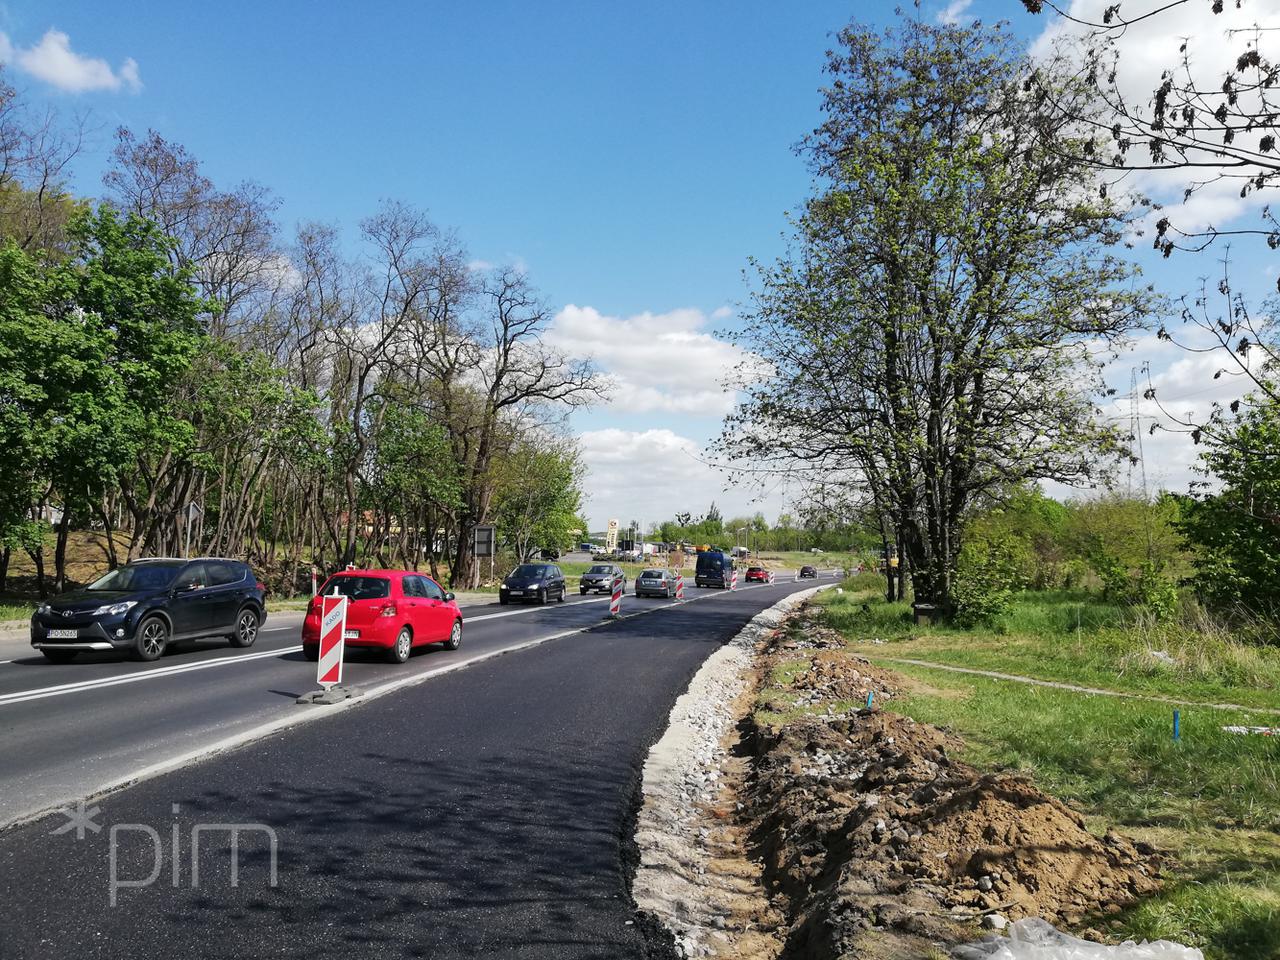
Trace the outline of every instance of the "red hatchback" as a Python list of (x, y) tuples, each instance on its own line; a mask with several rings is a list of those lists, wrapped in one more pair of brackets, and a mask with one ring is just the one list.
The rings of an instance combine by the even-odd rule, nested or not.
[[(427, 575), (401, 570), (347, 570), (329, 577), (319, 592), (324, 595), (339, 594), (349, 598), (345, 642), (348, 647), (383, 649), (391, 662), (404, 664), (409, 658), (412, 648), (433, 643), (441, 643), (445, 649), (457, 650), (461, 642), (463, 615), (453, 596)], [(318, 660), (321, 600), (318, 595), (309, 604), (302, 629), (303, 655), (312, 660)]]
[(745, 576), (745, 581), (749, 583), (754, 581), (763, 583), (768, 582), (768, 573), (765, 568), (757, 566), (752, 566), (747, 569)]

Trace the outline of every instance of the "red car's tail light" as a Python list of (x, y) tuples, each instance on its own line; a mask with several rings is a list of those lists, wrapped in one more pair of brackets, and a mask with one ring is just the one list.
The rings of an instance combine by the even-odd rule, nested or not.
[(379, 616), (384, 617), (394, 617), (398, 613), (394, 602), (385, 604), (381, 609), (380, 607)]

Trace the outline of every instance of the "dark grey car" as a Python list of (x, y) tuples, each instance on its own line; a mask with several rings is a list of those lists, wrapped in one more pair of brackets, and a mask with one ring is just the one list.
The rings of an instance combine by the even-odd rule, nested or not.
[(581, 576), (579, 588), (580, 594), (584, 595), (589, 592), (611, 593), (613, 580), (617, 577), (622, 577), (622, 591), (626, 593), (626, 575), (618, 564), (608, 563), (597, 563)]
[(675, 575), (668, 570), (654, 568), (643, 571), (636, 580), (635, 593), (636, 597), (649, 596), (655, 596), (664, 597), (669, 599), (674, 597), (676, 593), (676, 584)]

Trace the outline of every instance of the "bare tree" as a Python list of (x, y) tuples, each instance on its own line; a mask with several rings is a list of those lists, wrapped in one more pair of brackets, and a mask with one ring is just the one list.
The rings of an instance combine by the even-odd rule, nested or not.
[[(1206, 32), (1216, 29), (1227, 5), (1223, 0), (1197, 0), (1197, 34), (1171, 39), (1168, 64), (1149, 82), (1150, 97), (1137, 100), (1123, 82), (1122, 44), (1137, 26), (1165, 21), (1189, 0), (1128, 0), (1106, 4), (1097, 20), (1074, 15), (1071, 7), (1049, 0), (1021, 0), (1034, 15), (1051, 9), (1076, 29), (1062, 38), (1048, 64), (1032, 72), (1027, 84), (1044, 111), (1077, 122), (1085, 132), (1072, 158), (1103, 173), (1102, 190), (1113, 189), (1133, 172), (1169, 171), (1183, 175), (1183, 200), (1210, 184), (1229, 182), (1237, 186), (1241, 197), (1275, 186), (1280, 175), (1280, 160), (1275, 129), (1280, 110), (1276, 95), (1280, 66), (1266, 47), (1280, 24), (1255, 24), (1228, 30), (1238, 47), (1228, 61), (1209, 66), (1216, 74), (1207, 74), (1195, 56)], [(1158, 219), (1153, 245), (1167, 256), (1177, 249), (1199, 251), (1223, 235), (1262, 235), (1273, 250), (1280, 246), (1280, 223), (1267, 207), (1260, 226), (1224, 230), (1211, 226), (1193, 230), (1179, 229), (1173, 214)], [(1062, 98), (1057, 80), (1064, 67), (1069, 67), (1098, 94), (1088, 113), (1079, 110), (1079, 102)], [(1233, 8), (1247, 10), (1246, 0), (1232, 0)]]
[(23, 103), (14, 88), (5, 82), (0, 71), (0, 236), (11, 239), (24, 249), (51, 249), (63, 246), (65, 224), (76, 205), (65, 184), (70, 165), (81, 149), (85, 129), (80, 117), (65, 125), (52, 109), (35, 113)]

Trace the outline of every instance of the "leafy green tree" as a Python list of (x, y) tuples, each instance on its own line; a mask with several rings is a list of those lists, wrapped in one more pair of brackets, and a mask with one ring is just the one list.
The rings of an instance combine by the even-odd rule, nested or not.
[[(1130, 285), (1131, 268), (1106, 248), (1122, 239), (1127, 211), (1098, 196), (1091, 171), (1070, 161), (1073, 125), (1051, 123), (1021, 91), (1026, 60), (1019, 43), (996, 28), (936, 26), (905, 18), (881, 36), (855, 25), (843, 30), (829, 59), (823, 123), (804, 145), (819, 183), (798, 222), (795, 254), (762, 271), (753, 316), (738, 338), (773, 374), (762, 382), (743, 383), (747, 397), (722, 432), (721, 452), (829, 485), (839, 483), (868, 494), (888, 520), (910, 570), (916, 597), (948, 607), (969, 508), (998, 490), (1041, 478), (1083, 483), (1098, 473), (1101, 454), (1118, 449), (1121, 437), (1099, 414), (1094, 398), (1103, 390), (1101, 345), (1116, 342), (1140, 322), (1146, 293)], [(1064, 79), (1060, 94), (1087, 103), (1091, 92)]]
[(0, 589), (3, 585), (11, 551), (21, 549), (37, 551), (42, 543), (44, 527), (34, 509), (46, 484), (41, 467), (49, 458), (48, 399), (37, 365), (45, 358), (54, 336), (51, 322), (44, 309), (49, 296), (47, 281), (36, 259), (9, 241), (0, 248), (0, 447), (5, 453), (0, 459)]
[(1203, 490), (1185, 500), (1178, 527), (1195, 546), (1196, 585), (1201, 593), (1220, 608), (1238, 608), (1274, 619), (1280, 618), (1280, 467), (1280, 404), (1264, 403), (1244, 406), (1235, 417), (1234, 428), (1220, 439), (1211, 440), (1200, 457), (1204, 472), (1221, 486), (1217, 493)]
[(495, 515), (499, 534), (521, 561), (529, 559), (537, 549), (566, 547), (570, 542), (570, 533), (579, 523), (577, 514), (581, 506), (581, 481), (583, 469), (576, 451), (571, 448), (549, 447), (526, 441), (514, 449), (502, 464), (495, 493)]

